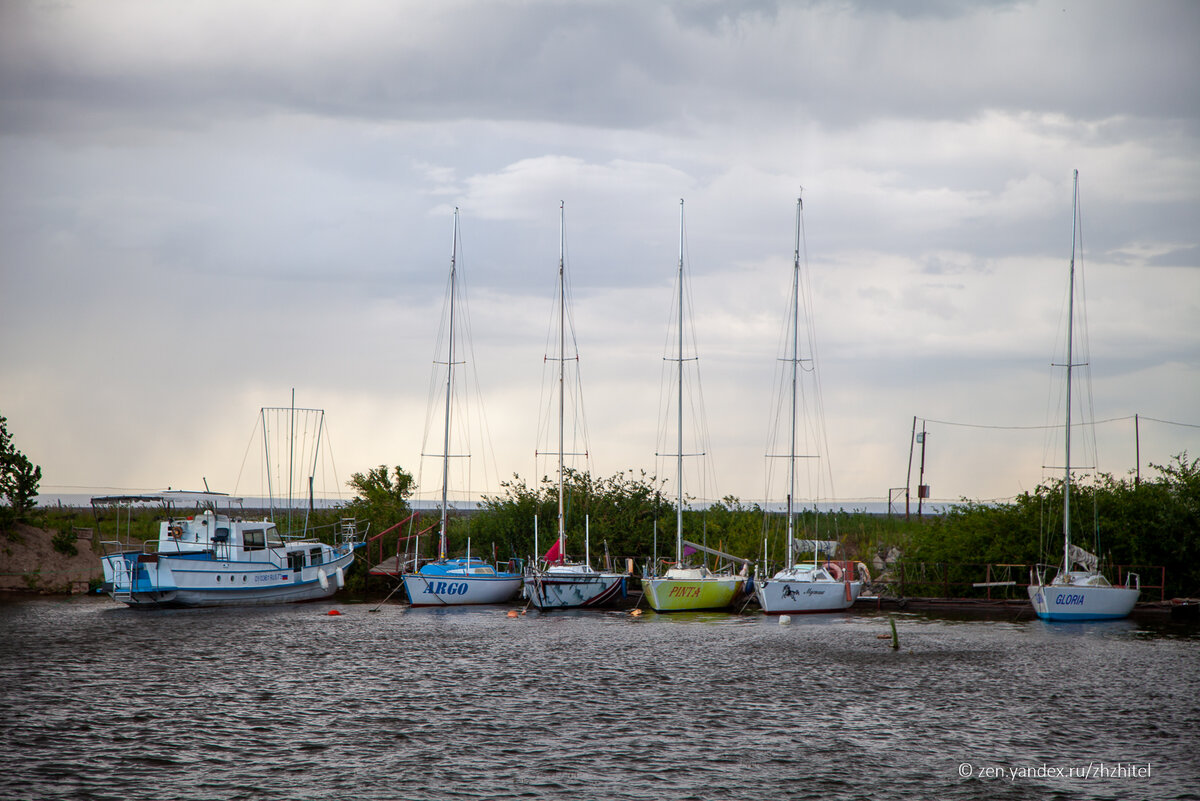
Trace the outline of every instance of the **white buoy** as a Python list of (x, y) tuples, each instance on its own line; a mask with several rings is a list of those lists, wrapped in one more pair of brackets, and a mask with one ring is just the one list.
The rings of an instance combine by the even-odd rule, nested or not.
[(335, 573), (336, 584), (338, 589), (342, 589), (345, 585), (345, 581), (344, 572), (343, 568), (339, 566), (336, 570)]
[(782, 625), (791, 623), (791, 616), (784, 614), (786, 615), (780, 615), (779, 622)]
[(323, 569), (319, 569), (317, 576), (322, 590), (328, 590), (329, 586), (328, 576)]

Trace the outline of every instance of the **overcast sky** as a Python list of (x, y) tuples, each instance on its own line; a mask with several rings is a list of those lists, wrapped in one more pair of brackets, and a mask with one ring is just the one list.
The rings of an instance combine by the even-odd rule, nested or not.
[[(765, 425), (790, 279), (796, 196), (802, 196), (835, 496), (852, 505), (904, 486), (913, 418), (1001, 427), (1053, 424), (1050, 386), (1071, 251), (1071, 170), (1079, 169), (1095, 417), (1141, 416), (1142, 467), (1200, 447), (1199, 428), (1200, 409), (1200, 5), (1193, 2), (912, 3), (798, 2), (149, 2), (0, 2), (0, 407), (17, 447), (43, 467), (43, 494), (201, 487), (256, 494), (246, 463), (260, 406), (322, 407), (339, 480), (383, 462), (418, 472), (437, 331), (449, 264), (453, 208), (458, 207), (475, 358), (498, 478), (477, 480), (477, 492), (514, 473), (533, 478), (545, 349), (559, 250), (558, 201), (565, 201), (568, 262), (594, 473), (655, 469), (660, 383), (679, 238), (679, 199), (686, 199), (688, 265), (716, 485), (709, 494), (764, 500)], [(1044, 431), (929, 424), (926, 479), (938, 499), (1010, 497), (1042, 480)], [(1135, 468), (1133, 420), (1100, 425), (1100, 467), (1121, 476)], [(423, 468), (423, 491), (440, 483)]]

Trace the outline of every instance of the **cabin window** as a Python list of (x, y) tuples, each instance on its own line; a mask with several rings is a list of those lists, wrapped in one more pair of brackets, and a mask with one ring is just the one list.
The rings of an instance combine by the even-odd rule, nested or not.
[(282, 548), (284, 545), (282, 540), (277, 530), (273, 525), (266, 530), (266, 543), (268, 547), (275, 548)]
[(301, 551), (293, 551), (288, 554), (289, 566), (294, 572), (300, 572), (304, 565), (305, 552)]
[(310, 565), (314, 566), (323, 564), (322, 550), (318, 548), (310, 550)]
[(265, 547), (265, 537), (263, 529), (252, 529), (248, 530), (243, 530), (243, 542), (244, 550), (248, 551), (257, 550), (263, 550)]

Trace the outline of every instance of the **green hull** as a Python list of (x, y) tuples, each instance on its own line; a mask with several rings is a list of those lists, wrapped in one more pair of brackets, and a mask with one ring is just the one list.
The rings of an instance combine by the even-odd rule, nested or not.
[(650, 606), (656, 611), (676, 611), (728, 608), (741, 593), (746, 578), (739, 576), (710, 576), (702, 578), (689, 578), (685, 579), (667, 578), (644, 579), (642, 583), (645, 596)]

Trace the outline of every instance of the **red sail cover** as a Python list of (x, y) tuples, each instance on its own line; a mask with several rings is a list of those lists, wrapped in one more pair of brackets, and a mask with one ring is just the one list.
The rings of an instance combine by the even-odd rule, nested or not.
[(543, 558), (544, 561), (548, 563), (560, 563), (564, 561), (563, 555), (561, 549), (561, 541), (556, 539), (552, 546), (546, 553)]

